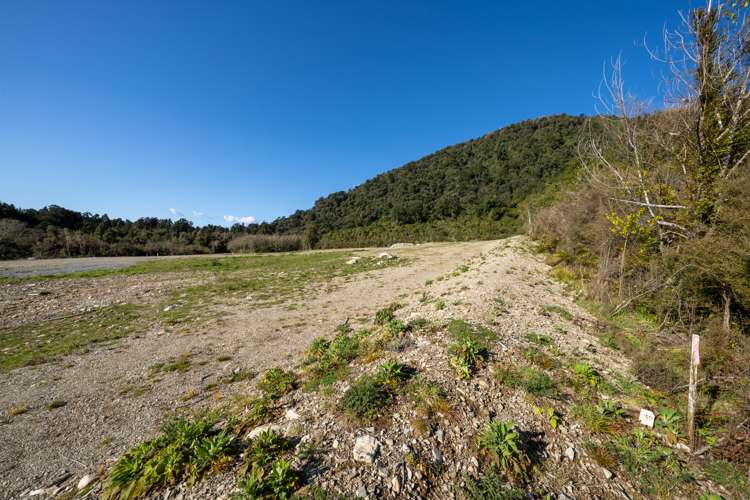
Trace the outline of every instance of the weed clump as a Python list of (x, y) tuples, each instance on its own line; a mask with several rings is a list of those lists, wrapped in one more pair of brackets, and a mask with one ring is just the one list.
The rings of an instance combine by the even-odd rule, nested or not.
[(520, 435), (516, 432), (512, 421), (500, 421), (494, 419), (487, 423), (485, 430), (477, 437), (477, 445), (481, 453), (489, 457), (491, 464), (503, 472), (515, 476), (524, 476), (530, 463), (530, 459), (524, 450)]
[(529, 367), (523, 367), (519, 368), (507, 366), (503, 366), (497, 368), (496, 375), (497, 381), (508, 387), (518, 389), (522, 389), (528, 393), (540, 396), (555, 397), (558, 393), (558, 389), (554, 381), (544, 373), (536, 369)]
[(366, 375), (362, 377), (350, 387), (344, 395), (341, 405), (344, 411), (357, 418), (364, 420), (371, 420), (378, 416), (384, 408), (392, 402), (396, 392), (411, 374), (408, 368), (394, 361), (386, 361), (379, 369), (375, 376)]
[(394, 319), (394, 312), (402, 307), (402, 305), (398, 303), (391, 303), (388, 307), (381, 309), (376, 312), (375, 321), (376, 325), (385, 325)]
[(576, 362), (572, 368), (573, 378), (573, 382), (576, 387), (595, 389), (599, 386), (602, 380), (601, 377), (595, 369), (585, 362)]
[(233, 438), (227, 431), (214, 429), (218, 419), (208, 416), (192, 421), (181, 419), (175, 420), (164, 426), (160, 435), (156, 438), (137, 445), (120, 458), (107, 477), (102, 498), (106, 500), (113, 499), (136, 498), (147, 494), (155, 487), (173, 484), (182, 481), (192, 484), (209, 468), (220, 468), (226, 465), (230, 459), (229, 453)]
[(258, 388), (267, 396), (273, 399), (277, 399), (290, 392), (295, 388), (296, 378), (292, 372), (288, 372), (277, 367), (266, 371), (258, 383)]
[(358, 357), (362, 352), (364, 346), (361, 338), (366, 332), (352, 336), (343, 333), (330, 341), (323, 338), (315, 339), (308, 350), (305, 362), (309, 367), (310, 377), (304, 386), (308, 390), (312, 390), (322, 385), (331, 385), (348, 374), (348, 363)]
[(239, 490), (234, 496), (235, 500), (252, 500), (265, 498), (284, 499), (291, 498), (300, 483), (300, 473), (292, 467), (292, 462), (286, 455), (295, 448), (293, 442), (275, 431), (269, 430), (262, 433), (254, 439), (246, 449), (244, 462), (240, 472), (245, 478), (239, 483)]
[(589, 427), (592, 432), (599, 433), (612, 433), (620, 429), (622, 426), (623, 409), (618, 405), (609, 400), (605, 400), (593, 405), (589, 404), (585, 404), (574, 406), (573, 411), (573, 415), (582, 420)]
[(522, 500), (526, 498), (526, 494), (523, 490), (509, 487), (504, 479), (493, 468), (486, 471), (481, 479), (476, 479), (468, 477), (465, 479), (466, 485), (464, 490), (468, 500)]

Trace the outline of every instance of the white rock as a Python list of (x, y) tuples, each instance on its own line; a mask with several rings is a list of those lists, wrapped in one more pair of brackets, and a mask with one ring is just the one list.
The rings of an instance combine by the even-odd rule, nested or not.
[(42, 495), (46, 493), (46, 489), (42, 488), (43, 489), (39, 489), (31, 491), (28, 494), (28, 496), (35, 496)]
[(347, 259), (346, 264), (351, 265), (355, 264), (362, 258), (358, 256), (353, 256), (355, 257), (351, 257), (348, 261)]
[(169, 312), (172, 308), (171, 304), (170, 306), (168, 306), (164, 307), (163, 312)]
[(383, 252), (378, 255), (379, 260), (380, 259), (384, 259), (387, 260), (396, 258), (396, 257), (386, 252)]
[(373, 437), (368, 435), (357, 437), (353, 450), (353, 457), (355, 461), (363, 462), (372, 464), (376, 457), (380, 447), (380, 443)]
[(357, 490), (356, 495), (359, 498), (367, 498), (367, 490), (365, 486), (362, 486)]
[(296, 410), (292, 408), (289, 408), (285, 413), (285, 418), (288, 420), (296, 420), (300, 419), (300, 416)]
[(439, 465), (443, 463), (443, 455), (442, 451), (438, 448), (437, 447), (433, 447), (431, 451), (433, 462), (437, 465)]
[(273, 424), (264, 424), (248, 432), (245, 439), (254, 439), (262, 433), (269, 430), (275, 431), (281, 433), (282, 431), (281, 426)]
[(394, 493), (398, 495), (400, 493), (401, 489), (401, 485), (400, 481), (398, 477), (393, 477), (391, 481), (391, 488)]
[(565, 449), (564, 454), (569, 460), (574, 460), (575, 458), (575, 452), (574, 447), (570, 446)]
[(602, 472), (604, 476), (606, 479), (610, 479), (613, 477), (613, 473), (611, 471), (606, 468), (602, 468)]
[(81, 490), (85, 488), (90, 484), (92, 483), (94, 479), (95, 479), (93, 475), (87, 474), (80, 479), (77, 485), (77, 490)]

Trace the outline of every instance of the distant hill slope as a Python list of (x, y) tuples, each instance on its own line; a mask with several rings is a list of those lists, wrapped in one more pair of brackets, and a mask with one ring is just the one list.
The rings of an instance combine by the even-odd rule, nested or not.
[(547, 183), (572, 170), (576, 160), (576, 146), (585, 117), (557, 115), (522, 122), (499, 129), (480, 138), (445, 148), (423, 158), (377, 176), (348, 191), (336, 192), (316, 201), (314, 207), (276, 220), (270, 224), (272, 232), (299, 233), (311, 225), (325, 243), (327, 233), (355, 234), (354, 229), (375, 226), (391, 227), (409, 225), (416, 229), (425, 224), (434, 227), (450, 225), (448, 221), (458, 219), (478, 219), (495, 222), (496, 230), (506, 234), (519, 228), (517, 208), (529, 195), (541, 191)]

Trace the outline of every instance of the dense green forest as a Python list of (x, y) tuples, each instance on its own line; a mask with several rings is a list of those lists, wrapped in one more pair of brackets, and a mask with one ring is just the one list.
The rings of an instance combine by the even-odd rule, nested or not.
[(337, 192), (318, 200), (313, 207), (273, 221), (228, 228), (212, 225), (196, 228), (191, 221), (148, 218), (131, 221), (77, 212), (56, 206), (34, 209), (21, 209), (0, 202), (0, 258), (117, 255), (158, 255), (247, 251), (266, 251), (380, 245), (403, 241), (410, 242), (496, 238), (517, 232), (521, 226), (520, 207), (530, 195), (542, 192), (551, 183), (570, 175), (576, 165), (576, 148), (585, 118), (560, 115), (526, 121), (500, 129), (477, 139), (443, 149), (426, 157), (380, 175), (347, 192)]

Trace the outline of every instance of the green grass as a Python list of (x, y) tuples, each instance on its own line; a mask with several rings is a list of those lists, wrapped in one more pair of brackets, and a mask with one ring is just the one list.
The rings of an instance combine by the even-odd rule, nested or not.
[(536, 332), (532, 332), (527, 335), (527, 340), (534, 343), (544, 346), (549, 346), (552, 342), (549, 336)]
[(531, 367), (502, 366), (497, 368), (496, 375), (497, 381), (508, 387), (522, 389), (527, 392), (534, 395), (550, 397), (554, 397), (558, 395), (558, 389), (554, 381), (543, 372)]
[(387, 361), (379, 367), (378, 373), (374, 376), (370, 375), (363, 375), (349, 388), (342, 398), (341, 407), (348, 414), (362, 421), (369, 421), (379, 416), (386, 407), (392, 403), (398, 390), (410, 377), (412, 373), (408, 368), (394, 361)]
[(672, 450), (659, 444), (659, 439), (652, 433), (641, 429), (637, 429), (629, 434), (617, 436), (608, 441), (605, 446), (617, 460), (622, 468), (633, 478), (637, 480), (642, 493), (659, 497), (670, 498), (675, 495), (675, 488), (692, 480), (684, 466)]
[(123, 498), (138, 498), (146, 495), (155, 488), (183, 481), (193, 484), (210, 468), (218, 468), (229, 461), (232, 441), (236, 438), (225, 430), (219, 430), (214, 427), (219, 419), (210, 415), (192, 421), (183, 419), (173, 421), (164, 426), (161, 433), (158, 437), (135, 446), (121, 457), (106, 477), (102, 496), (104, 500)]
[(542, 307), (542, 314), (549, 315), (553, 313), (558, 315), (566, 320), (572, 320), (574, 316), (567, 310), (560, 306), (554, 305), (547, 305)]
[(750, 498), (750, 488), (748, 484), (748, 480), (741, 470), (731, 463), (726, 461), (716, 461), (708, 464), (704, 467), (704, 471), (711, 480), (727, 489), (733, 495), (737, 498)]
[(510, 487), (502, 476), (492, 468), (486, 471), (481, 479), (476, 479), (469, 477), (465, 478), (466, 485), (464, 490), (467, 500), (523, 500), (527, 498), (526, 494), (524, 490)]
[(107, 343), (139, 332), (143, 326), (143, 317), (144, 307), (130, 304), (125, 304), (96, 309), (92, 311), (59, 319), (13, 327), (0, 328), (0, 351), (4, 352), (0, 359), (0, 371), (6, 371), (21, 367), (48, 362), (72, 353), (85, 351), (90, 345)]
[(337, 336), (331, 341), (321, 337), (314, 340), (308, 349), (305, 363), (308, 367), (308, 378), (305, 384), (305, 390), (314, 390), (321, 386), (328, 386), (348, 376), (349, 370), (348, 364), (362, 353), (364, 347), (363, 339), (368, 333), (364, 331), (355, 335), (343, 334)]

